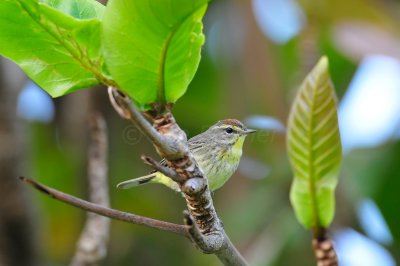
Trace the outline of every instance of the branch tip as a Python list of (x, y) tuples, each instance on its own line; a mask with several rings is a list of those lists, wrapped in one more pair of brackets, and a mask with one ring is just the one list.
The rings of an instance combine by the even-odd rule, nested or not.
[(33, 187), (37, 190), (43, 193), (53, 197), (49, 190), (44, 186), (38, 183), (32, 179), (21, 176), (18, 178), (23, 182)]
[(108, 89), (108, 93), (110, 101), (112, 105), (118, 114), (123, 118), (128, 120), (131, 119), (131, 115), (130, 111), (126, 108), (126, 102), (128, 97), (125, 94), (113, 87), (109, 86)]

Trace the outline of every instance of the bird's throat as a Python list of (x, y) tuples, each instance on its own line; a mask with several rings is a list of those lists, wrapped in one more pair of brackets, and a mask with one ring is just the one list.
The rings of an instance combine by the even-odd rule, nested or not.
[(231, 148), (231, 149), (226, 152), (224, 158), (225, 156), (224, 160), (228, 163), (232, 164), (233, 165), (238, 164), (242, 154), (242, 149), (245, 136), (241, 136)]
[(235, 144), (233, 146), (231, 151), (232, 155), (232, 157), (239, 156), (237, 157), (241, 157), (242, 153), (242, 149), (244, 141), (246, 136), (243, 136), (239, 137)]

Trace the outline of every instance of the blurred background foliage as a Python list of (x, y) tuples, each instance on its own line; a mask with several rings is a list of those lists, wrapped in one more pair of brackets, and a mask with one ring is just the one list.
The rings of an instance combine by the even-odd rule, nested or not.
[[(292, 178), (285, 150), (285, 138), (283, 128), (297, 87), (320, 56), (326, 54), (329, 58), (332, 77), (339, 100), (339, 120), (344, 150), (344, 161), (337, 191), (337, 206), (335, 219), (330, 233), (335, 241), (341, 263), (345, 266), (371, 265), (392, 266), (400, 263), (400, 108), (400, 2), (393, 0), (359, 0), (355, 1), (333, 0), (316, 1), (300, 0), (215, 0), (210, 5), (204, 20), (206, 40), (199, 69), (186, 94), (176, 104), (173, 111), (179, 123), (189, 136), (195, 136), (221, 118), (238, 118), (259, 131), (245, 142), (243, 161), (235, 175), (222, 189), (214, 193), (214, 202), (229, 235), (252, 265), (314, 265), (314, 260), (311, 249), (310, 233), (301, 227), (295, 219), (288, 197)], [(27, 176), (66, 192), (86, 198), (87, 117), (91, 109), (100, 110), (106, 117), (109, 129), (109, 175), (111, 204), (115, 208), (180, 224), (185, 203), (180, 196), (163, 187), (154, 185), (120, 191), (114, 187), (120, 181), (145, 174), (149, 169), (139, 159), (141, 154), (156, 156), (150, 144), (133, 126), (119, 118), (109, 103), (103, 87), (77, 92), (61, 98), (51, 99), (35, 85), (23, 79), (20, 71), (11, 62), (1, 59), (1, 96), (10, 102), (5, 114), (18, 117), (6, 123), (13, 123), (12, 137), (18, 136), (18, 161), (24, 164), (13, 174)], [(185, 238), (143, 227), (113, 221), (109, 246), (109, 256), (103, 265), (219, 265), (215, 256), (202, 255)], [(28, 203), (24, 206), (33, 219), (30, 225), (39, 265), (66, 265), (70, 260), (85, 217), (85, 213), (23, 187), (22, 192), (27, 194)], [(17, 165), (0, 165), (3, 170)], [(7, 196), (2, 201), (12, 201)]]

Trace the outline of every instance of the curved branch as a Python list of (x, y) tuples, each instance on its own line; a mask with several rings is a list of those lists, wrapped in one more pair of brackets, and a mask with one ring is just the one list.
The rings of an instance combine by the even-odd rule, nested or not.
[(185, 224), (187, 227), (188, 233), (192, 241), (197, 244), (197, 246), (203, 253), (212, 254), (210, 253), (215, 253), (215, 250), (220, 250), (223, 245), (223, 240), (224, 238), (220, 236), (221, 231), (212, 232), (208, 234), (203, 234), (196, 224), (194, 223), (192, 218), (189, 213), (190, 212), (185, 211), (184, 214), (185, 218), (184, 219)]
[(137, 126), (137, 127), (153, 144), (156, 147), (157, 151), (161, 153), (162, 157), (172, 160), (177, 159), (181, 157), (185, 154), (186, 150), (182, 147), (178, 147), (178, 143), (169, 139), (162, 135), (157, 132), (157, 131), (146, 119), (135, 106), (132, 102), (129, 97), (124, 94), (120, 91), (113, 87), (108, 87), (108, 92), (110, 100), (113, 106), (116, 110), (118, 114), (125, 119), (129, 120)]
[(185, 226), (162, 221), (129, 213), (101, 206), (81, 199), (65, 193), (59, 191), (41, 184), (31, 179), (23, 177), (20, 177), (21, 180), (34, 188), (39, 191), (53, 198), (68, 204), (87, 211), (91, 212), (114, 219), (134, 224), (140, 225), (144, 225), (148, 227), (177, 234), (183, 236), (188, 237)]

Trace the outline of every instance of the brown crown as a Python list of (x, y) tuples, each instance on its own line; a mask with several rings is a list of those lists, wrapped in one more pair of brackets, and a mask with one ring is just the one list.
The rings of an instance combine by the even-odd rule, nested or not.
[(219, 122), (222, 122), (222, 124), (236, 126), (242, 128), (244, 128), (244, 126), (239, 120), (235, 119), (226, 119)]

